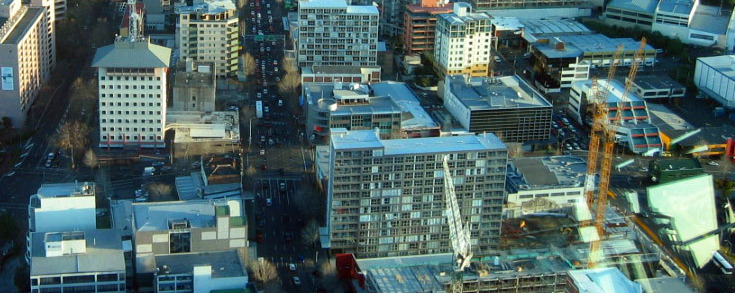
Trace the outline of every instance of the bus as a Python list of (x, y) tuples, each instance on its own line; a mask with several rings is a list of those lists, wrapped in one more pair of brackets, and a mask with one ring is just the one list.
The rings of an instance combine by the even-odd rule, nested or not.
[(717, 251), (716, 250), (713, 254), (713, 259), (712, 259), (715, 265), (721, 270), (723, 274), (725, 274), (729, 275), (733, 273), (733, 266)]
[(262, 101), (256, 101), (256, 118), (263, 118), (263, 106)]

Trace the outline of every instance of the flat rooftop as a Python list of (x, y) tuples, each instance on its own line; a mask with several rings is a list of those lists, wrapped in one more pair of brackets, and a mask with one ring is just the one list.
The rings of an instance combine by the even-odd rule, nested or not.
[[(241, 262), (242, 258), (236, 250), (227, 250), (229, 251), (215, 252), (189, 253), (181, 253), (155, 256), (155, 266), (159, 269), (158, 276), (163, 275), (170, 274), (174, 275), (179, 274), (193, 274), (194, 267), (203, 266), (211, 266), (212, 278), (223, 278), (242, 277), (247, 276), (245, 265)], [(164, 273), (163, 266), (166, 266), (168, 273)]]
[(654, 14), (659, 1), (657, 0), (612, 0), (607, 7), (610, 8), (615, 8), (649, 14)]
[(571, 282), (575, 284), (579, 292), (605, 292), (628, 293), (638, 293), (643, 292), (640, 284), (634, 282), (630, 280), (617, 268), (595, 268), (597, 269), (574, 270), (568, 272)]
[(730, 21), (730, 14), (719, 15), (720, 8), (716, 6), (699, 5), (690, 21), (689, 28), (692, 29), (706, 32), (719, 35), (723, 35), (727, 32)]
[(45, 184), (41, 185), (37, 191), (38, 197), (43, 198), (68, 197), (91, 196), (95, 195), (95, 182), (72, 182), (70, 183), (65, 183)]
[[(38, 7), (28, 7), (26, 12), (13, 28), (8, 34), (6, 38), (2, 42), (2, 44), (17, 44), (20, 40), (22, 36), (26, 35), (26, 32), (31, 29), (30, 25), (37, 19), (40, 17), (43, 17), (44, 12), (44, 8)], [(24, 9), (22, 7), (21, 11)]]
[(495, 26), (496, 30), (520, 30), (526, 27), (518, 18), (514, 17), (494, 17), (490, 22)]
[(177, 13), (186, 13), (209, 14), (217, 14), (231, 10), (236, 10), (236, 7), (233, 1), (229, 0), (199, 0), (195, 1), (193, 6), (182, 6), (177, 8)]
[(679, 170), (686, 169), (684, 170), (702, 169), (701, 165), (697, 159), (690, 158), (686, 159), (664, 159), (654, 160), (653, 164), (664, 170)]
[(86, 253), (81, 253), (50, 257), (46, 257), (45, 238), (48, 233), (42, 232), (36, 232), (31, 234), (31, 269), (30, 274), (34, 276), (81, 273), (92, 272), (125, 272), (125, 264), (122, 247), (122, 242), (120, 232), (115, 229), (96, 230), (91, 230), (83, 231), (86, 244)]
[(657, 11), (660, 12), (670, 13), (677, 14), (689, 15), (694, 6), (694, 0), (661, 0), (658, 4)]
[(169, 220), (187, 219), (191, 228), (215, 227), (217, 208), (223, 206), (229, 206), (230, 217), (237, 217), (241, 215), (242, 204), (240, 200), (232, 199), (225, 200), (199, 200), (181, 201), (165, 202), (137, 203), (133, 204), (132, 210), (135, 229), (139, 231), (158, 231), (169, 230)]
[(391, 81), (386, 81), (384, 82), (376, 83), (371, 85), (374, 95), (379, 96), (389, 96), (401, 109), (404, 114), (401, 123), (401, 129), (406, 130), (426, 128), (432, 128), (439, 127), (421, 105), (417, 98), (407, 85), (403, 83)]
[(384, 155), (397, 155), (441, 153), (468, 151), (499, 150), (505, 150), (506, 146), (493, 134), (489, 133), (475, 136), (474, 135), (439, 137), (430, 137), (403, 139), (381, 140), (377, 134), (372, 130), (364, 130), (348, 131), (342, 128), (332, 129), (331, 142), (335, 150), (364, 149), (382, 149)]
[(427, 13), (432, 15), (439, 14), (448, 13), (452, 13), (454, 7), (450, 4), (443, 5), (439, 5), (431, 7), (423, 6), (419, 4), (406, 4), (406, 10), (416, 14), (421, 13)]
[(640, 279), (634, 280), (642, 286), (643, 292), (650, 293), (670, 293), (674, 292), (681, 293), (694, 293), (695, 291), (687, 285), (684, 281), (679, 278), (673, 277), (657, 277), (659, 278)]
[(379, 70), (381, 66), (304, 66), (306, 67), (301, 67), (302, 75), (305, 74), (363, 74), (364, 69), (372, 69)]
[(575, 34), (592, 34), (592, 31), (582, 24), (572, 19), (522, 19), (518, 21), (523, 25), (524, 32), (523, 37), (530, 43), (534, 43), (541, 39), (547, 38), (551, 36), (555, 36)]
[(652, 103), (647, 103), (647, 107), (650, 114), (651, 119), (651, 123), (657, 127), (662, 131), (673, 130), (692, 130), (696, 128), (680, 116), (669, 109), (663, 105)]
[(461, 16), (455, 13), (439, 14), (439, 18), (443, 19), (451, 25), (460, 25), (481, 20), (491, 20), (491, 17), (485, 13), (475, 12), (471, 12)]
[(474, 111), (479, 110), (510, 109), (521, 108), (544, 107), (551, 107), (552, 105), (537, 91), (517, 76), (508, 76), (497, 78), (471, 78), (468, 83), (464, 76), (460, 75), (447, 76), (449, 86), (451, 91), (464, 106)]
[(735, 80), (735, 55), (724, 55), (720, 56), (708, 57), (703, 57), (697, 58), (697, 62), (701, 62), (713, 68), (723, 75), (727, 77), (732, 80)]
[[(587, 34), (585, 35), (571, 35), (559, 36), (560, 40), (568, 44), (571, 44), (586, 53), (595, 52), (615, 52), (618, 45), (622, 45), (624, 52), (636, 52), (640, 46), (640, 42), (630, 38), (610, 38), (601, 34)], [(655, 50), (651, 45), (646, 44), (644, 51)]]
[(552, 187), (580, 187), (584, 185), (587, 166), (586, 161), (583, 157), (569, 156), (555, 156), (551, 157), (539, 157), (517, 158), (509, 160), (508, 179), (515, 186), (522, 190)]
[[(334, 116), (345, 115), (374, 114), (388, 114), (397, 113), (402, 111), (401, 107), (389, 96), (369, 96), (369, 92), (362, 88), (356, 90), (343, 87), (341, 88), (335, 88), (335, 84), (311, 84), (303, 86), (306, 94), (306, 102), (312, 105), (315, 105), (324, 110), (329, 110)], [(363, 103), (339, 104), (338, 100), (350, 98), (350, 97), (365, 100)], [(347, 86), (347, 84), (342, 84), (342, 86)]]
[[(634, 84), (641, 88), (645, 90), (658, 89), (685, 89), (685, 87), (676, 81), (669, 77), (665, 75), (649, 75), (647, 76), (636, 76)], [(627, 77), (622, 81), (627, 80)]]
[[(612, 80), (610, 84), (608, 96), (606, 100), (607, 103), (632, 102), (644, 102), (637, 95), (633, 93), (629, 93), (625, 96), (626, 100), (623, 101), (624, 84), (616, 80)], [(576, 85), (584, 89), (584, 92), (589, 92), (593, 80), (584, 80), (582, 81), (577, 81), (573, 83), (573, 86)], [(598, 89), (605, 89), (608, 83), (607, 80), (602, 79), (598, 79), (597, 82)]]
[(220, 111), (210, 112), (188, 111), (168, 111), (166, 114), (166, 123), (174, 126), (175, 132), (174, 143), (183, 143), (200, 142), (216, 140), (225, 140), (239, 142), (240, 140), (239, 115), (238, 111)]
[[(688, 147), (701, 146), (707, 144), (725, 144), (728, 138), (735, 138), (735, 127), (728, 124), (724, 124), (720, 126), (706, 127), (702, 127), (700, 132), (684, 139), (676, 144)], [(688, 129), (684, 130), (670, 130), (666, 132), (666, 135), (670, 137), (677, 137), (693, 130), (694, 129)]]

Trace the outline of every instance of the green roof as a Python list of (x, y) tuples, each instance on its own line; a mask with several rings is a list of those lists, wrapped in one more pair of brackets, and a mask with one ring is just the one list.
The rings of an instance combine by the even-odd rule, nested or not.
[(231, 217), (230, 220), (230, 225), (231, 227), (235, 227), (244, 226), (246, 223), (245, 217), (239, 216), (237, 217)]
[(230, 215), (230, 210), (228, 205), (222, 205), (220, 206), (215, 206), (215, 216), (226, 216)]
[(698, 160), (690, 158), (688, 159), (669, 159), (655, 160), (653, 164), (659, 168), (663, 170), (681, 170), (702, 169), (702, 167)]
[(105, 46), (97, 49), (92, 63), (92, 67), (103, 68), (165, 68), (170, 67), (172, 49), (153, 44), (147, 39), (144, 40), (132, 42), (120, 40), (111, 45)]

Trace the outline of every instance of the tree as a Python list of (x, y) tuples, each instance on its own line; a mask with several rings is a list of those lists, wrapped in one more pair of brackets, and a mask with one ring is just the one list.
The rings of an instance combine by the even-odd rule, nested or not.
[(99, 165), (98, 159), (96, 155), (92, 149), (88, 149), (85, 154), (84, 159), (84, 164), (88, 167), (93, 168), (93, 169), (98, 167)]
[(173, 191), (172, 185), (161, 182), (153, 182), (147, 186), (147, 190), (149, 197), (151, 201), (167, 201), (171, 195)]
[(9, 241), (15, 238), (19, 232), (18, 224), (12, 216), (12, 215), (4, 211), (0, 213), (0, 240)]
[(320, 287), (322, 287), (328, 291), (326, 292), (344, 292), (344, 289), (340, 286), (340, 282), (338, 278), (335, 266), (330, 262), (322, 262), (319, 266), (319, 271), (321, 275), (321, 279), (319, 283)]
[(75, 152), (77, 152), (86, 149), (88, 142), (89, 127), (87, 125), (76, 120), (69, 120), (62, 125), (59, 131), (56, 141), (57, 147), (67, 150), (71, 157), (72, 168), (75, 168)]
[(281, 64), (282, 68), (286, 73), (293, 72), (298, 72), (298, 68), (294, 62), (293, 59), (288, 58), (288, 59), (284, 57), (283, 59), (282, 57)]
[(5, 116), (3, 117), (2, 118), (2, 124), (5, 129), (11, 129), (13, 127), (12, 124), (12, 119), (6, 116)]
[(251, 75), (255, 73), (256, 66), (257, 66), (254, 59), (251, 54), (246, 52), (241, 56), (242, 60), (243, 68), (243, 74), (244, 74), (246, 78)]
[(22, 265), (16, 268), (14, 276), (14, 284), (19, 292), (30, 292), (30, 272), (28, 264), (23, 263)]
[(304, 245), (312, 245), (316, 244), (319, 239), (319, 227), (318, 223), (314, 220), (313, 219), (309, 221), (308, 222), (301, 232), (301, 237)]
[(284, 96), (289, 97), (293, 97), (297, 94), (297, 90), (300, 85), (301, 80), (300, 75), (296, 72), (287, 72), (282, 78), (280, 82), (277, 83), (279, 93)]
[(278, 273), (276, 268), (274, 264), (268, 260), (261, 258), (256, 259), (249, 262), (250, 269), (252, 278), (262, 285), (264, 285), (278, 280)]

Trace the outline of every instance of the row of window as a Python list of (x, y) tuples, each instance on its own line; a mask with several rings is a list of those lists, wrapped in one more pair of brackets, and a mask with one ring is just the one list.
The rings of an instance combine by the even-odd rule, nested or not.
[[(126, 135), (124, 140), (130, 141), (131, 139), (135, 141), (139, 140), (139, 136), (137, 135), (133, 135), (132, 137), (128, 135)], [(146, 136), (140, 135), (140, 140), (154, 141), (154, 136), (152, 135), (151, 135), (146, 138)], [(110, 140), (115, 139), (119, 140), (123, 140), (123, 135), (119, 135), (115, 136), (110, 134), (109, 138)], [(162, 137), (160, 136), (155, 136), (155, 141), (162, 141)], [(103, 135), (101, 139), (103, 140), (102, 143), (104, 143), (104, 139), (105, 140), (109, 139), (107, 135)]]
[[(122, 102), (117, 102), (116, 104), (113, 102), (108, 102), (110, 103), (105, 102), (101, 102), (101, 106), (123, 106)], [(132, 104), (128, 102), (126, 102), (125, 101), (124, 106), (128, 107)], [(148, 106), (154, 106), (154, 102), (150, 102), (149, 101)], [(132, 106), (138, 106), (138, 103), (133, 101)], [(158, 101), (155, 105), (159, 107), (161, 106), (161, 103), (159, 102)], [(141, 101), (140, 106), (146, 106), (146, 105), (143, 101), (142, 103)]]
[[(130, 85), (123, 85), (125, 86), (119, 85), (110, 85), (102, 84), (100, 85), (101, 89), (131, 89)], [(148, 88), (150, 90), (154, 89), (154, 85), (149, 85)], [(132, 85), (132, 89), (138, 89), (138, 85)], [(155, 89), (161, 89), (161, 85), (157, 85), (156, 84)], [(140, 88), (142, 90), (146, 89), (144, 85), (141, 85)]]
[[(101, 115), (105, 115), (109, 113), (111, 115), (117, 114), (118, 115), (122, 115), (123, 113), (123, 111), (117, 110), (119, 111), (115, 111), (109, 110), (111, 111), (102, 110), (101, 113)], [(125, 116), (126, 115), (130, 115), (130, 113), (131, 111), (124, 111)], [(146, 113), (145, 111), (140, 111), (140, 115), (146, 115)], [(138, 111), (133, 111), (132, 110), (133, 115), (138, 115)], [(148, 113), (147, 115), (153, 115), (153, 111), (148, 111)], [(156, 115), (161, 115), (161, 111), (156, 111)]]
[[(100, 75), (100, 81), (106, 81), (104, 80), (115, 81), (113, 80), (122, 81), (120, 80), (130, 81), (128, 80), (136, 81), (140, 80), (141, 81), (153, 81), (154, 77), (152, 76), (148, 76), (147, 78), (142, 76), (141, 77), (135, 76), (106, 76), (102, 75), (101, 77)], [(155, 77), (155, 81), (160, 81), (162, 77)], [(110, 73), (109, 69), (108, 68), (108, 73)]]

